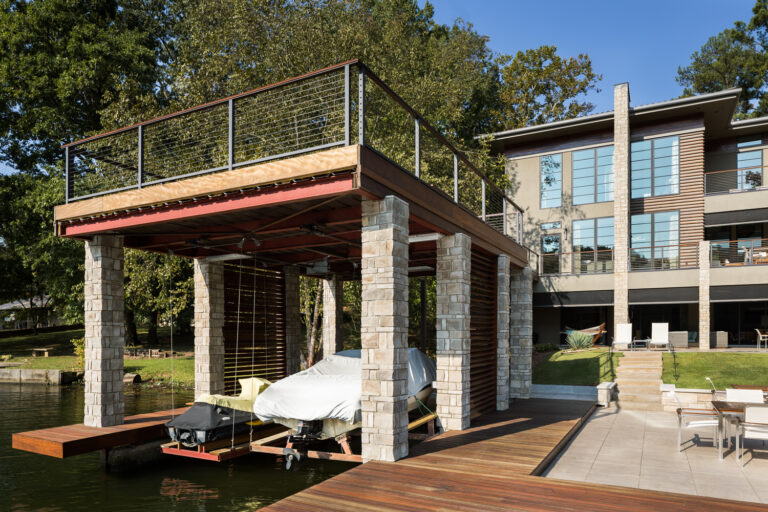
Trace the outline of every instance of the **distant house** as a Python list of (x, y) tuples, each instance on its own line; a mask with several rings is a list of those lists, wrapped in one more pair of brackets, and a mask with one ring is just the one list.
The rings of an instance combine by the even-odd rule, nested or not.
[(34, 327), (35, 319), (37, 320), (38, 327), (50, 327), (63, 324), (61, 320), (54, 317), (50, 303), (50, 296), (37, 297), (32, 299), (19, 299), (4, 304), (0, 304), (0, 329), (26, 329)]

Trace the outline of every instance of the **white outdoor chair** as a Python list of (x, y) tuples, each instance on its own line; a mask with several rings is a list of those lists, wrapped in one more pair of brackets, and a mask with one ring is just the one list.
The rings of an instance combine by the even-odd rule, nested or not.
[(758, 352), (761, 348), (761, 346), (763, 343), (768, 350), (768, 333), (764, 334), (758, 329), (755, 329), (757, 336), (757, 346)]
[(744, 446), (746, 439), (757, 439), (763, 441), (763, 446), (765, 446), (765, 441), (768, 440), (768, 406), (762, 405), (751, 405), (745, 407), (745, 417), (743, 422), (739, 421), (737, 433), (737, 451), (742, 467), (744, 464)]
[(736, 389), (726, 388), (726, 401), (731, 402), (751, 403), (758, 404), (764, 403), (763, 392), (761, 389)]
[(624, 324), (620, 323), (616, 325), (616, 336), (614, 339), (612, 344), (614, 349), (626, 346), (626, 349), (632, 349), (632, 324)]
[(678, 445), (679, 451), (682, 451), (682, 429), (689, 429), (712, 428), (712, 440), (714, 445), (716, 443), (718, 422), (717, 412), (712, 409), (704, 409), (688, 408), (684, 407), (677, 394), (673, 390), (671, 393), (679, 407), (676, 410), (678, 418)]
[(669, 348), (669, 323), (652, 323), (652, 337), (650, 343), (650, 348), (655, 348), (659, 347), (664, 348)]

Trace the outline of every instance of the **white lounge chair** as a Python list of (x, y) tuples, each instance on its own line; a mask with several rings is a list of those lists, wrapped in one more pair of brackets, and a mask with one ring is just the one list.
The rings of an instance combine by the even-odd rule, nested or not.
[(688, 408), (684, 407), (677, 394), (673, 390), (671, 393), (679, 406), (676, 411), (678, 418), (678, 443), (679, 451), (682, 451), (682, 429), (713, 428), (712, 436), (713, 444), (716, 444), (718, 420), (716, 411), (709, 409), (704, 409)]
[(751, 405), (745, 407), (745, 416), (744, 421), (739, 421), (737, 435), (737, 451), (742, 467), (744, 464), (744, 446), (746, 439), (757, 439), (763, 441), (763, 446), (765, 446), (765, 441), (768, 440), (768, 406), (762, 405)]
[(632, 324), (620, 324), (616, 324), (616, 336), (614, 339), (612, 344), (614, 349), (622, 350), (626, 350), (631, 349), (633, 344), (632, 339)]
[(763, 343), (768, 350), (768, 332), (764, 335), (759, 329), (755, 329), (757, 336), (757, 346), (758, 352), (761, 348), (761, 345), (763, 345)]
[(652, 323), (652, 337), (650, 343), (650, 348), (669, 348), (669, 323)]

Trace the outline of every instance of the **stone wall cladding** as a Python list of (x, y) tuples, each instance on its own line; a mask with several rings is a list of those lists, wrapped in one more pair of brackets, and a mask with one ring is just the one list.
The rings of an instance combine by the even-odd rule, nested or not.
[(85, 277), (84, 286), (85, 308), (85, 392), (84, 425), (96, 427), (104, 427), (122, 424), (124, 416), (123, 371), (123, 357), (125, 341), (124, 322), (124, 267), (123, 236), (97, 235), (85, 243)]
[(509, 371), (510, 377), (509, 398), (522, 398), (526, 399), (530, 397), (532, 382), (532, 273), (531, 267), (517, 268), (513, 267), (511, 271), (510, 292), (510, 350), (511, 354)]
[(614, 180), (614, 311), (614, 326), (623, 323), (629, 323), (628, 303), (629, 217), (630, 198), (629, 187), (630, 164), (629, 119), (629, 86), (626, 82), (614, 86), (614, 153), (613, 158)]
[(331, 277), (323, 280), (323, 317), (322, 330), (323, 358), (343, 350), (343, 281), (335, 275)]
[(194, 284), (195, 292), (194, 315), (195, 377), (195, 399), (203, 394), (219, 394), (224, 392), (224, 356), (225, 352), (223, 328), (225, 319), (225, 303), (224, 264), (220, 262), (205, 262), (198, 259), (194, 261)]
[(292, 265), (283, 267), (285, 298), (285, 313), (286, 371), (286, 375), (291, 375), (298, 372), (300, 368), (301, 326), (299, 291), (299, 269), (295, 266)]
[(471, 238), (464, 234), (458, 233), (440, 239), (437, 243), (436, 300), (437, 409), (437, 413), (441, 426), (445, 430), (464, 430), (470, 427), (470, 354), (471, 348), (470, 325), (471, 275)]
[(699, 302), (699, 348), (702, 350), (710, 350), (710, 269), (711, 265), (710, 254), (710, 242), (703, 240), (699, 242)]
[(510, 265), (511, 261), (508, 255), (502, 254), (498, 256), (497, 295), (497, 334), (498, 338), (497, 353), (497, 410), (506, 410), (509, 406), (509, 376), (510, 354)]
[(374, 460), (395, 461), (408, 455), (407, 375), (408, 369), (408, 230), (409, 208), (407, 203), (393, 195), (378, 201), (362, 200), (362, 256), (361, 263), (362, 283), (361, 340), (362, 389), (361, 398), (362, 420), (362, 457), (364, 461)]

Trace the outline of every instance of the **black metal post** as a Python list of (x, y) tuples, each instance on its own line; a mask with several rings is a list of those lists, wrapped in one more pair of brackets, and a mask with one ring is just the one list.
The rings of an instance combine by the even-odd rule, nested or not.
[(344, 115), (345, 128), (344, 131), (344, 145), (349, 147), (350, 143), (350, 69), (350, 65), (348, 64), (344, 66)]
[(415, 150), (414, 154), (415, 162), (415, 174), (418, 179), (420, 176), (420, 122), (419, 118), (415, 118), (415, 130), (414, 134), (415, 138)]
[(139, 124), (138, 131), (138, 169), (137, 184), (138, 188), (142, 187), (144, 179), (144, 174), (143, 139), (143, 126)]
[(365, 82), (365, 68), (361, 65), (359, 66), (358, 79), (358, 143), (361, 145), (365, 145), (365, 127)]
[(65, 147), (65, 203), (69, 203), (70, 189), (70, 177), (69, 168), (70, 162), (69, 147)]
[(228, 169), (232, 170), (234, 163), (234, 132), (235, 128), (234, 119), (234, 100), (229, 98), (228, 103)]
[(426, 352), (426, 278), (421, 276), (420, 281), (420, 348), (422, 352)]
[(453, 155), (453, 182), (454, 188), (453, 192), (454, 200), (457, 204), (459, 202), (458, 187), (458, 157), (455, 152)]

